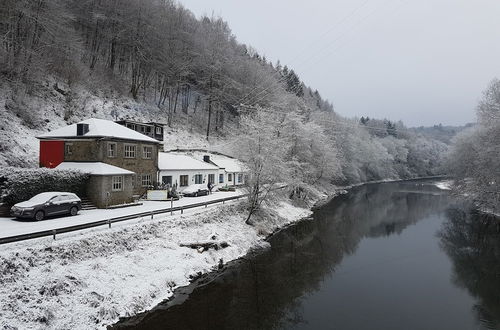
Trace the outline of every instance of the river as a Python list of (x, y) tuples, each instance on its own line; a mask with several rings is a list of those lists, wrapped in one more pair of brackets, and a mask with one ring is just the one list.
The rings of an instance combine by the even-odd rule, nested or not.
[(429, 181), (407, 181), (409, 182), (375, 184), (358, 187), (317, 209), (311, 218), (283, 230), (269, 239), (270, 248), (253, 252), (244, 259), (229, 264), (224, 270), (209, 275), (177, 291), (175, 299), (160, 305), (151, 311), (123, 321), (112, 327), (118, 329), (397, 329), (500, 329), (500, 228), (498, 219), (473, 213), (457, 203), (447, 191), (440, 190)]

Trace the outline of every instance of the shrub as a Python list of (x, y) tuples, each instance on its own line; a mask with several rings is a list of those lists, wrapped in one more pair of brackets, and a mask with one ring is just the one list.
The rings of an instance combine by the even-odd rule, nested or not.
[(13, 205), (19, 202), (24, 201), (29, 199), (37, 194), (48, 191), (59, 191), (70, 192), (82, 195), (85, 191), (85, 186), (88, 179), (89, 175), (78, 171), (58, 170), (43, 168), (29, 168), (31, 169), (8, 167), (2, 167), (0, 170), (0, 201), (8, 205)]

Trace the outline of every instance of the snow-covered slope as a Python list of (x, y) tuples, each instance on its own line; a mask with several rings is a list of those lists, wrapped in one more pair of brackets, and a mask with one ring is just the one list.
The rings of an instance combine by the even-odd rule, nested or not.
[[(13, 92), (10, 86), (5, 83), (0, 86), (0, 166), (8, 165), (13, 166), (29, 167), (38, 166), (39, 143), (35, 136), (42, 135), (50, 131), (90, 118), (95, 118), (111, 120), (122, 119), (133, 119), (139, 121), (155, 121), (163, 123), (167, 122), (166, 115), (152, 104), (136, 101), (128, 97), (90, 92), (87, 88), (79, 87), (61, 87), (61, 83), (57, 83), (57, 91), (54, 87), (56, 82), (48, 78), (43, 86), (37, 86), (36, 92), (31, 95), (25, 94), (21, 101), (18, 96), (12, 98)], [(190, 123), (190, 118), (177, 115), (179, 121), (173, 123), (172, 128), (167, 127), (165, 131), (165, 141), (166, 149), (187, 148), (210, 148), (213, 143), (217, 143), (217, 138), (211, 139), (209, 144), (204, 135), (198, 132), (200, 126)], [(61, 94), (61, 90), (65, 95)]]
[[(161, 219), (147, 220), (133, 224), (116, 225), (112, 229), (102, 228), (91, 232), (79, 233), (58, 240), (46, 239), (4, 246), (0, 253), (0, 328), (39, 329), (87, 329), (102, 328), (118, 320), (118, 316), (129, 316), (153, 307), (164, 299), (172, 295), (174, 289), (189, 283), (190, 277), (200, 272), (207, 272), (217, 267), (221, 259), (226, 262), (245, 255), (249, 250), (266, 244), (261, 235), (311, 214), (309, 210), (295, 207), (287, 203), (280, 203), (273, 208), (273, 214), (265, 224), (261, 223), (258, 228), (246, 225), (244, 215), (236, 204), (207, 209), (190, 210), (183, 215), (165, 216)], [(208, 242), (228, 242), (228, 247), (216, 251), (211, 249), (202, 253), (187, 247), (181, 247), (179, 243)]]

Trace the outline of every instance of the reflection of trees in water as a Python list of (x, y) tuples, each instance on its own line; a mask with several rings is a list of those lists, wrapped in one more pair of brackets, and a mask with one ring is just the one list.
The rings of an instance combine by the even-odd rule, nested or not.
[(314, 220), (301, 222), (279, 233), (270, 240), (271, 247), (268, 251), (258, 253), (236, 266), (230, 267), (220, 276), (208, 285), (197, 288), (183, 304), (143, 315), (138, 328), (159, 329), (169, 325), (176, 329), (255, 329), (286, 328), (303, 321), (301, 298), (318, 290), (325, 277), (331, 276), (345, 255), (354, 253), (361, 239), (366, 236), (377, 236), (400, 232), (407, 226), (445, 207), (443, 197), (418, 193), (419, 189), (404, 193), (397, 192), (403, 185), (389, 184), (391, 185), (373, 185), (360, 188), (315, 211)]
[(453, 262), (454, 270), (454, 283), (458, 286), (466, 289), (478, 301), (474, 307), (478, 320), (483, 328), (494, 329), (500, 329), (500, 222), (494, 217), (458, 209), (450, 209), (447, 214), (447, 219), (440, 232), (441, 246)]

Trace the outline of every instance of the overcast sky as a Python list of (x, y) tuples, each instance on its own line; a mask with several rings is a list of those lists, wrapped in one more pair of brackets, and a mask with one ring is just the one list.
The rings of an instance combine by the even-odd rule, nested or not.
[(179, 0), (182, 4), (198, 16), (212, 13), (225, 19), (240, 42), (253, 46), (258, 52), (274, 62), (278, 59), (296, 71), (304, 82), (314, 88), (333, 103), (337, 112), (348, 117), (364, 116), (402, 120), (409, 126), (432, 125), (437, 123), (457, 125), (475, 121), (475, 108), (483, 90), (494, 77), (500, 77), (500, 0), (267, 0), (238, 1), (234, 0)]

